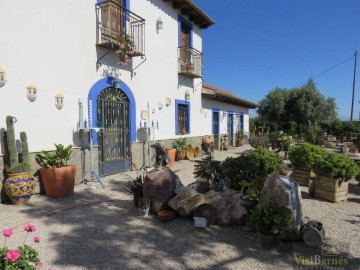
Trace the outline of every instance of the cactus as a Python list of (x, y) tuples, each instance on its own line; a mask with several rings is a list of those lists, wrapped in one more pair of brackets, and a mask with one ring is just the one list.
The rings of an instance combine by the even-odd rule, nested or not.
[(8, 149), (9, 159), (9, 163), (7, 167), (6, 165), (6, 170), (8, 174), (30, 172), (29, 157), (29, 153), (26, 133), (21, 131), (20, 135), (22, 151), (22, 160), (21, 164), (18, 160), (18, 157), (16, 148), (16, 144), (14, 128), (14, 123), (16, 122), (16, 118), (12, 116), (7, 116), (6, 119), (7, 130), (6, 143)]

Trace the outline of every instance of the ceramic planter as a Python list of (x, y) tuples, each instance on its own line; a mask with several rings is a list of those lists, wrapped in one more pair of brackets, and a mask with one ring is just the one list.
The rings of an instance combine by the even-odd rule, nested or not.
[(17, 205), (27, 203), (29, 200), (34, 191), (36, 182), (35, 182), (34, 178), (30, 175), (30, 172), (24, 172), (26, 173), (21, 173), (9, 174), (7, 179), (5, 180), (4, 184), (4, 188), (6, 193), (12, 202)]
[(142, 216), (148, 216), (149, 210), (149, 208), (138, 208), (139, 211), (139, 215)]
[(184, 160), (186, 156), (186, 150), (178, 150), (176, 151), (177, 159), (178, 160)]
[(174, 167), (176, 152), (176, 148), (171, 148), (173, 149), (165, 149), (165, 151), (168, 155), (170, 159), (169, 167), (171, 168)]
[(73, 194), (74, 190), (76, 170), (76, 165), (70, 165), (65, 167), (55, 168), (41, 168), (40, 171), (41, 177), (45, 190), (46, 195), (51, 198), (60, 198), (68, 196)]

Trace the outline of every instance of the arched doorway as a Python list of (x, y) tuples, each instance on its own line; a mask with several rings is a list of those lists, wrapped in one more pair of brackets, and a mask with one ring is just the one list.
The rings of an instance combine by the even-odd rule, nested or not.
[(108, 87), (99, 93), (97, 100), (97, 120), (103, 128), (99, 134), (98, 138), (99, 148), (99, 175), (107, 175), (130, 170), (131, 166), (130, 132), (130, 105), (129, 100), (125, 94), (120, 88)]

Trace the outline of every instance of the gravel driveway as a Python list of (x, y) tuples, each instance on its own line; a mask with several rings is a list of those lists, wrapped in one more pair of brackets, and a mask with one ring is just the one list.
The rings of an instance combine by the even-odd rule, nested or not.
[[(41, 242), (35, 245), (44, 264), (44, 269), (48, 269), (52, 266), (56, 269), (194, 269), (202, 270), (213, 269), (360, 269), (360, 188), (356, 187), (356, 182), (350, 180), (348, 202), (332, 203), (308, 197), (306, 188), (302, 191), (305, 215), (323, 222), (325, 228), (327, 240), (332, 246), (338, 246), (342, 254), (334, 256), (321, 256), (327, 266), (332, 261), (338, 263), (341, 255), (347, 267), (333, 268), (321, 268), (316, 264), (317, 255), (321, 255), (322, 249), (306, 247), (304, 243), (284, 243), (280, 251), (267, 252), (261, 248), (256, 233), (243, 232), (240, 227), (226, 227), (214, 226), (204, 229), (196, 228), (190, 218), (179, 218), (167, 223), (160, 222), (153, 216), (143, 218), (138, 216), (137, 209), (133, 206), (132, 196), (126, 193), (123, 184), (129, 177), (135, 177), (136, 171), (109, 176), (103, 178), (107, 188), (103, 190), (97, 182), (96, 189), (90, 190), (84, 185), (76, 186), (74, 195), (64, 199), (50, 199), (42, 195), (34, 195), (28, 204), (19, 206), (8, 204), (0, 204), (0, 230), (14, 228), (14, 236), (7, 239), (7, 245), (13, 248), (23, 242), (25, 234), (22, 228), (27, 222), (35, 225), (37, 229), (33, 236), (40, 236)], [(185, 160), (176, 163), (174, 170), (185, 185), (194, 181), (193, 173), (194, 161)], [(228, 156), (235, 156), (248, 148), (244, 146), (239, 148), (230, 148), (229, 151), (215, 152), (215, 157), (220, 160)]]

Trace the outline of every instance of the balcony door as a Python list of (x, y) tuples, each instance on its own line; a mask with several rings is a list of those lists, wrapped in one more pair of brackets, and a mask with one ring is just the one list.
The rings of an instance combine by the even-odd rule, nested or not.
[(107, 3), (102, 9), (102, 37), (109, 40), (111, 42), (116, 44), (119, 38), (125, 31), (125, 17), (126, 0), (112, 0)]
[(186, 72), (191, 72), (192, 67), (191, 58), (191, 49), (190, 51), (191, 43), (191, 27), (183, 23), (181, 23), (180, 44), (180, 53), (181, 69)]

